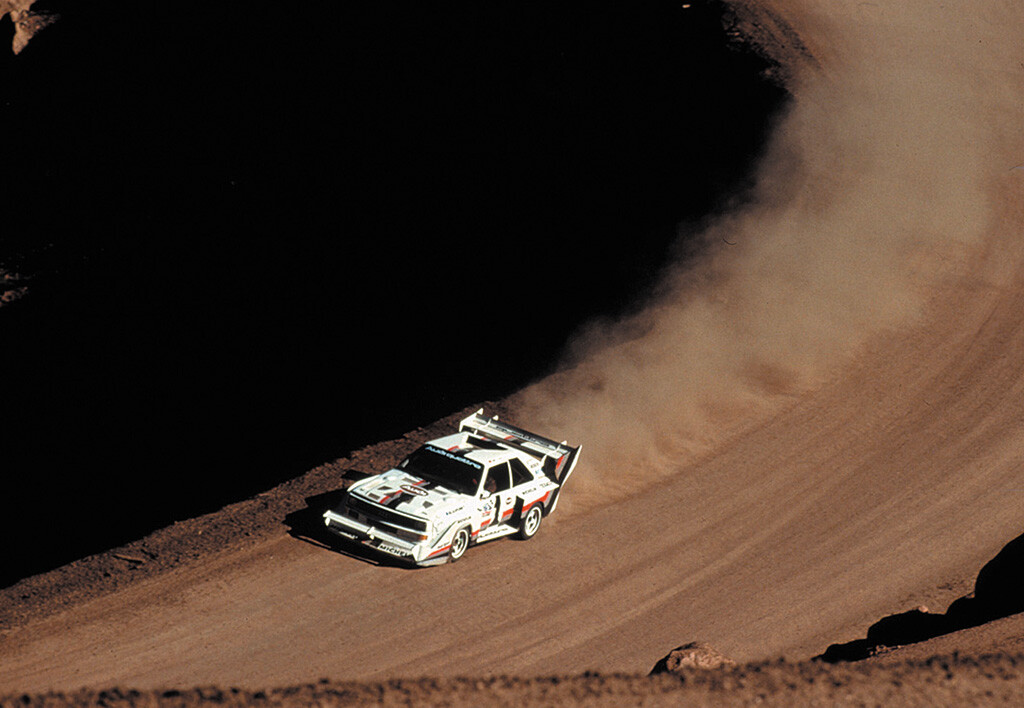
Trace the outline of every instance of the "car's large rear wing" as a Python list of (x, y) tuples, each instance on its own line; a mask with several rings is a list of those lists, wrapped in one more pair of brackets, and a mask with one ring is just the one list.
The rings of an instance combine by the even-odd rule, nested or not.
[(529, 432), (510, 424), (500, 421), (497, 415), (491, 418), (485, 417), (482, 409), (461, 421), (459, 431), (466, 431), (522, 451), (542, 461), (544, 473), (554, 482), (563, 485), (573, 471), (583, 446), (571, 447), (564, 440), (560, 443)]

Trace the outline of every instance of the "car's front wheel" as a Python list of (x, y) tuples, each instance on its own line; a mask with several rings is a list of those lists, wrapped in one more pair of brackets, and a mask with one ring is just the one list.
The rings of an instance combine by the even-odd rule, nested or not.
[(543, 508), (538, 504), (531, 507), (524, 516), (519, 530), (518, 537), (523, 540), (528, 540), (534, 536), (539, 530), (543, 517)]
[(457, 531), (453, 537), (450, 548), (449, 557), (450, 562), (456, 562), (463, 556), (468, 548), (470, 540), (470, 533), (468, 528), (462, 528)]

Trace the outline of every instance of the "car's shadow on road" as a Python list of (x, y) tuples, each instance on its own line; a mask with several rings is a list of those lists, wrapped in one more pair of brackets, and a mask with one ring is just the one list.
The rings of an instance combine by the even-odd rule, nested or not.
[(323, 516), (326, 511), (337, 506), (351, 484), (369, 475), (355, 470), (349, 470), (345, 475), (343, 488), (305, 498), (306, 507), (287, 515), (284, 520), (291, 537), (329, 551), (377, 566), (411, 569), (415, 567), (372, 552), (364, 546), (354, 541), (349, 541), (330, 532), (325, 526)]

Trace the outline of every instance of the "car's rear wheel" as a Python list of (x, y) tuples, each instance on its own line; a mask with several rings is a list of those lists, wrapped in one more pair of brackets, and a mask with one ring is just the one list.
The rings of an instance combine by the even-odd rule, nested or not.
[(543, 509), (538, 503), (529, 509), (524, 516), (519, 530), (518, 537), (523, 540), (528, 540), (534, 536), (539, 530), (543, 517)]
[(450, 548), (449, 557), (450, 562), (456, 562), (463, 556), (468, 548), (470, 540), (470, 535), (468, 527), (457, 530), (453, 537)]

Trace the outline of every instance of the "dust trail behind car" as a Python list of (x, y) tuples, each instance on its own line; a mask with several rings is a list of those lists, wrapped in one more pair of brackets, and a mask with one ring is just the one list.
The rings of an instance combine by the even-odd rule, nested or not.
[(706, 248), (696, 262), (668, 267), (643, 312), (623, 322), (596, 322), (573, 338), (561, 372), (532, 386), (515, 399), (516, 418), (535, 429), (560, 429), (588, 447), (588, 457), (574, 481), (576, 507), (593, 507), (682, 469), (721, 442), (783, 407), (797, 395), (821, 385), (870, 345), (874, 334), (917, 325), (937, 287), (1000, 287), (1019, 255), (1020, 219), (994, 228), (1001, 206), (1021, 190), (1024, 143), (1021, 136), (1024, 50), (1018, 38), (1024, 10), (1019, 4), (995, 1), (953, 5), (920, 0), (892, 5), (804, 0), (785, 8), (736, 0), (736, 10), (751, 17), (768, 11), (776, 24), (794, 16), (802, 21), (792, 28), (815, 61), (766, 35), (764, 48), (788, 65), (793, 103), (779, 120), (750, 203), (720, 216), (701, 236)]

